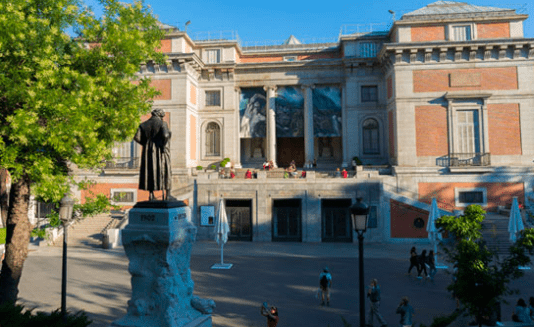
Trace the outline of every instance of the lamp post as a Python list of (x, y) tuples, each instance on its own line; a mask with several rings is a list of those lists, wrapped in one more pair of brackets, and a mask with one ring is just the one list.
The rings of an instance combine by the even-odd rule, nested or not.
[(59, 217), (62, 222), (63, 226), (63, 235), (64, 233), (63, 242), (62, 269), (62, 278), (61, 301), (61, 314), (64, 318), (66, 315), (66, 295), (67, 273), (67, 232), (69, 223), (72, 217), (73, 208), (74, 204), (74, 200), (70, 198), (66, 193), (60, 203), (59, 213)]
[(365, 203), (363, 203), (361, 198), (357, 198), (357, 202), (350, 207), (351, 216), (354, 229), (358, 234), (359, 252), (359, 282), (360, 304), (360, 327), (365, 327), (365, 307), (364, 274), (363, 247), (363, 234), (366, 232), (369, 208)]

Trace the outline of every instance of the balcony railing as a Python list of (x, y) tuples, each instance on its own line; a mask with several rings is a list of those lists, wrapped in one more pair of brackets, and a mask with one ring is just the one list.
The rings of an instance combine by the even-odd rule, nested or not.
[(116, 157), (109, 161), (106, 161), (105, 169), (135, 169), (139, 168), (139, 158), (137, 157)]
[(451, 153), (450, 156), (441, 157), (437, 159), (437, 165), (444, 167), (453, 167), (476, 166), (488, 166), (491, 164), (490, 157), (490, 153)]

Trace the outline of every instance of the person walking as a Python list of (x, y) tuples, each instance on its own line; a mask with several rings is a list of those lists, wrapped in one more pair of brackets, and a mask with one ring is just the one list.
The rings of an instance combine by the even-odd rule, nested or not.
[(421, 273), (422, 272), (424, 271), (425, 275), (425, 277), (428, 277), (428, 275), (426, 267), (427, 263), (425, 262), (427, 261), (426, 250), (423, 250), (421, 254), (418, 258), (418, 263), (419, 267), (418, 274), (417, 278), (421, 279), (422, 278)]
[(408, 274), (410, 274), (413, 267), (414, 268), (415, 266), (417, 273), (419, 270), (418, 256), (416, 251), (416, 247), (415, 246), (411, 248), (410, 253), (410, 266), (408, 270)]
[(378, 283), (377, 279), (373, 279), (370, 284), (367, 296), (370, 301), (370, 306), (369, 313), (366, 326), (369, 327), (373, 327), (373, 319), (375, 315), (378, 321), (382, 327), (387, 327), (387, 324), (379, 312), (379, 309), (381, 297), (381, 292)]
[(405, 296), (401, 300), (401, 302), (396, 310), (396, 313), (401, 315), (400, 322), (400, 326), (403, 327), (412, 327), (412, 317), (415, 313), (414, 309), (413, 308), (409, 303), (409, 298)]
[(426, 263), (428, 264), (429, 268), (428, 277), (432, 279), (430, 280), (433, 280), (435, 275), (437, 272), (437, 270), (435, 266), (435, 258), (433, 250), (430, 250), (427, 259)]
[(267, 303), (263, 303), (260, 310), (261, 310), (261, 315), (267, 317), (267, 327), (276, 327), (279, 321), (278, 312), (277, 308), (275, 306), (271, 306), (270, 311), (267, 307)]
[(321, 305), (324, 306), (325, 304), (325, 297), (326, 299), (326, 305), (330, 307), (330, 292), (332, 284), (332, 277), (329, 271), (328, 267), (325, 267), (321, 273), (319, 277), (319, 282), (321, 293), (321, 301), (322, 299)]
[(530, 317), (530, 311), (526, 304), (526, 303), (521, 297), (517, 302), (514, 312), (512, 316), (512, 319), (514, 322), (531, 323), (532, 321)]

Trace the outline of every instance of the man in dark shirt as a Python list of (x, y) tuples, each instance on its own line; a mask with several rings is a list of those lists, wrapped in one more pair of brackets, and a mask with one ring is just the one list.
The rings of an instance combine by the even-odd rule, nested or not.
[(367, 297), (369, 297), (370, 303), (370, 307), (369, 314), (367, 322), (367, 326), (373, 326), (373, 320), (374, 316), (376, 316), (381, 326), (384, 327), (388, 325), (379, 312), (379, 307), (381, 298), (380, 293), (380, 288), (378, 285), (377, 279), (373, 279), (371, 282)]
[(270, 327), (276, 327), (279, 319), (278, 314), (277, 308), (273, 306), (271, 307), (270, 312), (267, 308), (267, 303), (264, 303), (261, 308), (261, 313), (262, 315), (267, 317), (267, 326)]

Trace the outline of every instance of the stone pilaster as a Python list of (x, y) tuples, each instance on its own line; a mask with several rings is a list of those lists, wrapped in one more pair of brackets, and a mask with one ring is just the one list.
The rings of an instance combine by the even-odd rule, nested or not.
[(302, 88), (304, 92), (304, 139), (305, 161), (304, 166), (307, 168), (311, 168), (315, 157), (314, 148), (314, 140), (313, 117), (313, 98), (312, 91), (315, 86), (313, 85), (303, 85)]
[(234, 138), (236, 143), (235, 146), (235, 152), (236, 158), (232, 161), (235, 168), (242, 168), (241, 161), (241, 149), (240, 126), (240, 101), (241, 87), (235, 87), (234, 92), (235, 99), (234, 103), (235, 103), (236, 112), (235, 117), (235, 134)]

